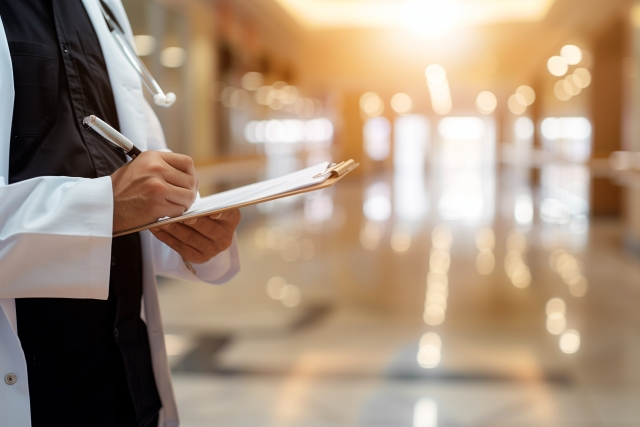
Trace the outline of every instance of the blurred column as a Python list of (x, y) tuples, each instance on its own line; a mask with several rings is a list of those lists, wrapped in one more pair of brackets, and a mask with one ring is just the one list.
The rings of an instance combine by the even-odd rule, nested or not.
[[(537, 100), (530, 106), (530, 117), (534, 125), (532, 150), (537, 150), (542, 151), (542, 142), (541, 123), (543, 118), (542, 111), (543, 102), (542, 104), (543, 85), (539, 78), (537, 78), (532, 86), (537, 96)], [(530, 183), (535, 189), (540, 183), (540, 167), (535, 166), (530, 168)]]
[[(342, 115), (343, 119), (341, 137), (339, 143), (339, 159), (352, 159), (363, 164), (365, 155), (363, 148), (363, 121), (361, 117), (359, 101), (361, 93), (346, 93), (344, 99), (344, 109)], [(361, 167), (353, 171), (357, 174), (361, 174), (365, 167)]]
[[(625, 130), (624, 149), (639, 152), (640, 147), (640, 75), (637, 71), (640, 60), (640, 0), (634, 0), (629, 17), (632, 24), (629, 37), (627, 66), (631, 66), (635, 68), (625, 80), (626, 85), (625, 92), (627, 96), (625, 100), (624, 123)], [(636, 246), (640, 245), (640, 208), (640, 189), (633, 186), (626, 186), (624, 190), (625, 237), (628, 243), (632, 243)]]
[[(594, 59), (593, 74), (593, 80), (591, 92), (591, 115), (593, 122), (593, 158), (608, 158), (611, 153), (621, 149), (622, 133), (623, 88), (622, 80), (626, 21), (616, 20), (604, 30), (594, 41), (593, 46)], [(622, 198), (622, 190), (607, 178), (594, 177), (591, 184), (591, 214), (596, 215), (617, 215), (621, 214)]]
[(216, 78), (216, 69), (215, 18), (212, 7), (203, 2), (188, 2), (184, 4), (188, 9), (188, 54), (186, 68), (186, 101), (183, 105), (187, 108), (186, 123), (186, 135), (188, 140), (185, 145), (189, 155), (196, 159), (206, 159), (212, 157), (215, 153), (215, 110), (215, 105), (211, 95), (211, 91)]

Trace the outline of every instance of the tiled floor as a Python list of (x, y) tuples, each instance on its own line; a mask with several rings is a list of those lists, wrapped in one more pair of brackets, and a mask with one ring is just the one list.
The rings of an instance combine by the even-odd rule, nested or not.
[(334, 191), (286, 204), (245, 211), (239, 239), (243, 270), (231, 283), (220, 287), (163, 281), (160, 293), (183, 426), (312, 427), (394, 427), (513, 426), (523, 427), (640, 426), (640, 261), (623, 249), (621, 224), (615, 219), (586, 219), (578, 183), (565, 173), (542, 177), (543, 189), (528, 187), (527, 173), (510, 169), (496, 170), (480, 170), (478, 185), (468, 185), (455, 174), (432, 170), (419, 185), (408, 186), (399, 176), (353, 177), (341, 183)]

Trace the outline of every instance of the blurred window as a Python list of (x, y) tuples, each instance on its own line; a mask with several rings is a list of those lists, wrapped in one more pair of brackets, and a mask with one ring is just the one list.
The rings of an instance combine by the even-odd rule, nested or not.
[(410, 115), (397, 118), (394, 125), (394, 206), (397, 217), (400, 221), (408, 223), (418, 223), (426, 216), (427, 204), (427, 196), (424, 179), (424, 170), (425, 158), (429, 145), (430, 134), (429, 121), (422, 115)]
[(381, 161), (387, 159), (390, 153), (390, 144), (391, 126), (389, 120), (384, 117), (375, 117), (367, 120), (364, 125), (363, 131), (365, 151), (370, 158), (377, 161)]
[(578, 163), (582, 163), (588, 160), (591, 154), (592, 134), (592, 126), (590, 121), (584, 117), (548, 117), (543, 120), (540, 128), (543, 139), (543, 149), (560, 159)]

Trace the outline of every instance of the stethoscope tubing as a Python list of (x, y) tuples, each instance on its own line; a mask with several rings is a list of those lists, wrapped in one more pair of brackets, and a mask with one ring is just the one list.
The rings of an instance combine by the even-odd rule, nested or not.
[(100, 4), (103, 15), (109, 29), (115, 40), (131, 64), (140, 76), (143, 83), (152, 95), (155, 104), (164, 107), (169, 107), (175, 102), (176, 98), (175, 94), (171, 92), (165, 94), (157, 82), (141, 60), (131, 45), (127, 40), (124, 32), (107, 5), (101, 0)]

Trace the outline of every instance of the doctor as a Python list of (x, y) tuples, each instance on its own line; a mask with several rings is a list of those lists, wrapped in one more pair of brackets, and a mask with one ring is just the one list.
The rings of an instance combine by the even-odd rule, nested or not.
[[(16, 427), (39, 426), (178, 426), (178, 419), (166, 356), (155, 278), (160, 275), (210, 283), (224, 283), (240, 269), (233, 235), (240, 218), (238, 211), (185, 224), (176, 224), (152, 233), (147, 231), (112, 239), (113, 232), (148, 223), (160, 217), (181, 215), (196, 198), (197, 180), (190, 157), (168, 152), (159, 122), (143, 96), (140, 77), (110, 34), (97, 0), (24, 0), (0, 2), (0, 425)], [(146, 151), (132, 163), (81, 128), (82, 117), (92, 114), (101, 117)], [(133, 35), (119, 0), (105, 1), (130, 41)]]

